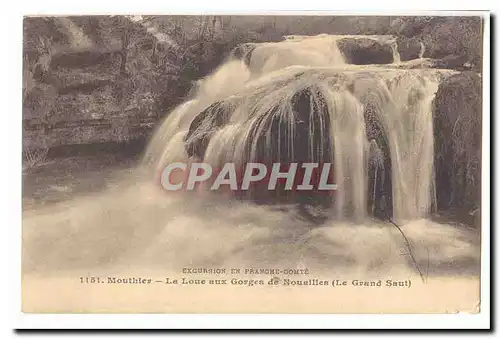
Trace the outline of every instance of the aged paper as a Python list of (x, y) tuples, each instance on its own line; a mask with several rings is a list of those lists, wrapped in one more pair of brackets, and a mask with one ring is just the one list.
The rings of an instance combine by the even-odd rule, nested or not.
[(174, 16), (80, 16), (28, 17), (24, 18), (23, 63), (23, 153), (22, 310), (26, 313), (437, 313), (480, 313), (481, 233), (481, 196), (483, 93), (483, 46), (484, 16), (464, 13), (460, 16), (240, 16), (236, 15)]

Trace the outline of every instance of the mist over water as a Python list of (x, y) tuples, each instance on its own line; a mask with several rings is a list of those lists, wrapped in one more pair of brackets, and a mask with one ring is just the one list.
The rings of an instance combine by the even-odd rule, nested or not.
[[(119, 188), (90, 196), (76, 198), (45, 209), (25, 212), (23, 230), (23, 274), (60, 275), (72, 271), (119, 273), (125, 275), (143, 271), (178, 272), (184, 267), (218, 267), (307, 268), (319, 275), (346, 274), (350, 278), (404, 276), (419, 279), (418, 273), (408, 255), (408, 251), (398, 230), (389, 224), (370, 219), (361, 223), (330, 221), (317, 225), (302, 217), (294, 206), (261, 206), (245, 202), (200, 196), (187, 193), (167, 194), (152, 183), (125, 178)], [(420, 267), (429, 277), (447, 275), (474, 275), (479, 273), (475, 264), (479, 259), (479, 238), (470, 230), (421, 219), (404, 224), (402, 228), (411, 242), (413, 253)]]
[[(393, 219), (401, 225), (412, 245), (417, 262), (431, 275), (478, 274), (479, 236), (466, 228), (440, 224), (427, 220), (433, 203), (433, 133), (431, 103), (445, 70), (407, 70), (378, 65), (348, 65), (337, 46), (338, 37), (321, 35), (316, 37), (289, 37), (285, 42), (257, 44), (247, 64), (244, 59), (230, 58), (209, 76), (201, 81), (194, 96), (171, 112), (152, 137), (141, 164), (129, 176), (116, 178), (118, 188), (87, 196), (81, 196), (54, 206), (23, 213), (23, 264), (25, 273), (104, 267), (119, 267), (123, 270), (142, 268), (173, 270), (186, 266), (201, 267), (255, 266), (260, 267), (305, 267), (323, 271), (348, 272), (359, 276), (418, 275), (399, 232), (392, 224), (374, 220), (367, 209), (367, 201), (374, 188), (367, 185), (370, 165), (375, 163), (379, 175), (391, 169)], [(163, 192), (157, 181), (158, 174), (168, 162), (190, 162), (187, 145), (193, 145), (195, 156), (200, 139), (204, 142), (203, 161), (218, 167), (227, 162), (243, 165), (249, 162), (284, 160), (315, 161), (333, 160), (334, 166), (332, 174), (339, 189), (330, 197), (332, 205), (326, 212), (327, 219), (317, 223), (303, 217), (296, 205), (258, 205), (209, 192)], [(365, 111), (369, 111), (381, 131), (368, 137)], [(379, 158), (383, 142), (390, 155), (390, 168)], [(400, 62), (394, 42), (384, 36), (371, 38), (386, 41), (393, 48), (395, 64)], [(296, 104), (309, 112), (308, 121), (297, 115)], [(306, 206), (309, 214), (324, 212), (321, 207)], [(204, 112), (203, 118), (193, 125), (200, 112)]]

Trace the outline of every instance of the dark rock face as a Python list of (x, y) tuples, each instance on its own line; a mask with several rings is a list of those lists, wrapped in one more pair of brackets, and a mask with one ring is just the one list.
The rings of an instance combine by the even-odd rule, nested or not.
[(74, 51), (68, 51), (70, 52), (56, 54), (52, 56), (50, 66), (51, 69), (55, 70), (59, 68), (76, 68), (78, 69), (86, 67), (98, 65), (111, 67), (115, 56), (117, 51), (103, 51), (99, 49), (94, 50)]
[(409, 60), (398, 64), (394, 64), (393, 67), (401, 69), (427, 69), (431, 68), (438, 69), (451, 69), (459, 71), (470, 71), (473, 65), (466, 61), (466, 58), (463, 56), (450, 56), (440, 59), (422, 58)]
[(398, 50), (400, 57), (400, 61), (406, 61), (415, 59), (419, 58), (422, 51), (422, 46), (420, 40), (417, 38), (407, 38), (403, 36), (399, 36), (397, 40)]
[(365, 106), (364, 114), (367, 140), (369, 141), (368, 166), (368, 181), (367, 208), (369, 213), (378, 218), (385, 219), (392, 216), (393, 209), (392, 204), (392, 179), (390, 151), (387, 138), (382, 129), (382, 125), (375, 114), (375, 109), (371, 103), (367, 102)]
[(474, 72), (464, 72), (445, 79), (438, 89), (433, 103), (435, 147), (435, 163), (437, 204), (438, 210), (447, 210), (460, 211), (464, 213), (471, 213), (479, 208), (480, 200), (481, 176), (481, 131), (482, 121), (481, 78)]
[(234, 58), (239, 59), (244, 61), (247, 66), (251, 65), (250, 64), (250, 61), (253, 50), (256, 48), (256, 44), (252, 43), (246, 43), (240, 45), (233, 49), (230, 55)]
[[(265, 164), (269, 172), (275, 162), (284, 165), (281, 170), (285, 172), (287, 164), (298, 163), (296, 178), (301, 178), (302, 172), (301, 163), (313, 162), (328, 163), (332, 162), (333, 151), (330, 146), (330, 141), (328, 137), (329, 119), (310, 119), (311, 114), (323, 114), (326, 118), (326, 101), (322, 98), (313, 102), (311, 111), (311, 89), (305, 89), (296, 93), (292, 99), (293, 115), (298, 122), (292, 130), (287, 122), (278, 115), (273, 114), (278, 107), (272, 108), (268, 114), (276, 118), (258, 121), (253, 127), (249, 134), (255, 136), (250, 139), (257, 140), (256, 144), (257, 162)], [(186, 150), (189, 156), (194, 156), (202, 160), (207, 147), (214, 132), (225, 124), (231, 112), (226, 110), (226, 106), (219, 102), (212, 105), (201, 113), (193, 120), (186, 138)], [(250, 199), (257, 203), (297, 203), (309, 205), (319, 205), (327, 207), (331, 204), (332, 198), (328, 191), (298, 191), (294, 190), (286, 191), (283, 184), (278, 183), (277, 190), (269, 191), (265, 185), (250, 186), (251, 195)], [(268, 144), (265, 135), (257, 135), (257, 130), (271, 131), (271, 135), (279, 135), (282, 142), (274, 142)], [(318, 131), (324, 129), (326, 135), (322, 139), (319, 132), (309, 139), (309, 129)], [(313, 177), (311, 182), (313, 186), (319, 182), (319, 171)], [(236, 193), (236, 196), (247, 199), (244, 191)], [(249, 147), (246, 154), (250, 154)], [(332, 183), (332, 178), (327, 182)], [(292, 139), (292, 143), (287, 142)]]
[(465, 70), (469, 69), (473, 66), (469, 64), (468, 65), (468, 61), (467, 56), (463, 55), (450, 55), (440, 59), (436, 60), (436, 68), (443, 68), (459, 70)]
[(481, 72), (482, 64), (482, 29), (483, 24), (481, 16), (467, 16), (463, 17), (455, 16), (448, 17), (444, 16), (435, 17), (425, 16), (417, 16), (413, 17), (399, 17), (392, 22), (389, 34), (393, 34), (399, 36), (398, 43), (399, 50), (402, 60), (410, 60), (415, 54), (417, 49), (416, 42), (423, 42), (425, 49), (424, 58), (441, 59), (451, 57), (451, 56), (464, 58), (465, 62), (469, 63), (471, 68), (477, 72)]
[[(458, 220), (470, 223), (468, 214), (478, 215), (480, 205), (481, 127), (481, 78), (477, 73), (465, 72), (445, 77), (440, 85), (433, 103), (433, 120), (435, 144), (435, 152), (434, 159), (437, 211), (453, 211), (459, 214)], [(325, 130), (325, 135), (329, 136), (330, 123), (327, 119), (321, 120), (310, 115), (323, 112), (322, 116), (328, 116), (323, 100), (311, 101), (312, 89), (305, 89), (296, 93), (292, 101), (292, 109), (299, 122), (294, 127), (293, 143), (281, 142), (266, 143), (265, 137), (257, 136), (257, 152), (262, 158), (259, 162), (269, 163), (276, 162), (288, 163), (293, 162), (334, 162), (329, 137), (325, 138), (315, 135), (310, 139), (311, 122), (316, 125), (311, 129), (316, 131)], [(369, 100), (361, 99), (364, 106), (364, 115), (367, 139), (369, 143), (367, 180), (368, 184), (367, 205), (368, 213), (378, 218), (384, 219), (392, 215), (392, 178), (390, 150), (382, 126), (375, 113), (377, 109)], [(186, 141), (186, 149), (189, 155), (202, 159), (212, 134), (226, 124), (230, 113), (227, 108), (236, 106), (222, 102), (218, 102), (199, 114), (192, 122)], [(326, 196), (313, 191), (303, 195), (277, 190), (272, 197), (268, 190), (256, 190), (253, 198), (255, 202), (264, 203), (296, 202), (300, 204), (327, 207), (334, 199), (331, 194)], [(262, 122), (255, 124), (254, 129), (270, 130), (272, 135), (279, 135), (286, 141), (292, 132), (287, 122), (282, 119), (266, 120), (266, 126), (262, 126)], [(321, 148), (325, 152), (311, 155), (310, 150), (317, 150)], [(268, 115), (273, 116), (273, 108)], [(316, 99), (319, 94), (315, 91)]]
[[(112, 17), (103, 17), (41, 18), (27, 18), (24, 22), (24, 61), (23, 70), (26, 81), (23, 91), (23, 147), (25, 151), (57, 147), (65, 145), (128, 141), (148, 136), (158, 118), (155, 114), (154, 90), (151, 62), (146, 58), (147, 52), (140, 51), (135, 47), (130, 47), (126, 50), (115, 43), (122, 38), (123, 32), (114, 22)], [(135, 32), (131, 36), (139, 42), (148, 42), (154, 40), (152, 36), (136, 23), (124, 20), (122, 24)], [(68, 29), (68, 23), (75, 26), (71, 28), (80, 32), (86, 42), (83, 46), (76, 43), (75, 39)], [(146, 86), (136, 86), (145, 82)]]
[(388, 64), (392, 63), (394, 59), (392, 50), (390, 46), (368, 38), (344, 38), (337, 42), (339, 48), (346, 60), (348, 64), (364, 65), (373, 64)]
[(228, 113), (220, 102), (216, 102), (197, 115), (192, 121), (188, 132), (185, 138), (186, 143), (185, 148), (189, 157), (195, 157), (203, 160), (206, 149), (214, 132), (215, 132), (223, 126), (227, 121), (226, 117)]
[[(270, 169), (273, 163), (279, 162), (283, 164), (300, 163), (316, 162), (323, 163), (334, 163), (333, 152), (329, 135), (330, 123), (328, 118), (326, 101), (318, 91), (313, 92), (317, 100), (311, 100), (312, 89), (305, 89), (296, 93), (292, 99), (292, 107), (295, 118), (298, 122), (292, 130), (288, 123), (277, 115), (275, 119), (259, 122), (254, 125), (250, 135), (255, 135), (252, 140), (257, 138), (256, 151), (259, 158), (257, 162), (266, 164)], [(374, 112), (375, 108), (367, 103), (364, 111), (367, 139), (371, 141), (368, 159), (369, 163), (368, 174), (368, 183), (369, 191), (367, 205), (368, 213), (382, 219), (392, 215), (392, 197), (391, 164), (390, 154), (387, 140), (382, 131), (381, 125)], [(231, 113), (227, 108), (232, 106), (218, 101), (197, 115), (191, 124), (185, 139), (185, 147), (189, 156), (202, 160), (212, 135), (219, 129), (226, 124)], [(286, 191), (279, 184), (276, 191), (270, 191), (263, 187), (256, 187), (252, 191), (251, 200), (257, 203), (297, 203), (301, 205), (318, 206), (326, 208), (331, 205), (336, 193), (315, 190), (309, 191)], [(260, 129), (270, 130), (271, 135), (280, 136), (281, 142), (273, 142), (269, 145), (264, 135), (257, 136), (256, 131)], [(323, 137), (318, 132), (310, 138), (310, 130), (316, 131), (325, 130)], [(276, 107), (269, 111), (269, 115), (273, 117), (273, 111)], [(244, 194), (239, 194), (241, 198), (247, 199)], [(329, 177), (329, 183), (333, 183), (333, 178)], [(246, 151), (250, 155), (250, 148)], [(312, 183), (316, 182), (313, 176)], [(293, 140), (291, 144), (286, 141)], [(301, 177), (299, 170), (297, 176)], [(319, 119), (320, 114), (324, 119)]]

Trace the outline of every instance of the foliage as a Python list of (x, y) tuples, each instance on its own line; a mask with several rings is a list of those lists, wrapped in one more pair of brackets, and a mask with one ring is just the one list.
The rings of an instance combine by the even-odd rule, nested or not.
[(423, 56), (426, 57), (439, 59), (450, 56), (464, 56), (467, 61), (472, 65), (475, 70), (480, 72), (482, 67), (482, 21), (480, 17), (438, 17), (420, 16), (418, 17), (401, 17), (393, 20), (388, 33), (398, 35), (404, 43), (409, 40), (421, 42), (425, 45), (425, 52)]
[[(228, 57), (232, 49), (243, 43), (251, 42), (280, 41), (285, 34), (395, 34), (405, 39), (423, 40), (427, 47), (425, 56), (440, 57), (450, 54), (465, 54), (468, 61), (479, 67), (481, 58), (481, 23), (477, 18), (431, 17), (315, 16), (81, 16), (64, 18), (52, 17), (26, 18), (24, 22), (23, 103), (25, 118), (37, 117), (45, 121), (70, 120), (86, 110), (100, 111), (99, 116), (131, 111), (139, 117), (154, 117), (159, 120), (174, 107), (182, 102), (199, 79), (209, 74)], [(95, 57), (99, 65), (85, 65), (76, 61), (73, 66), (55, 67), (55, 58), (75, 58), (78, 35), (92, 42), (89, 54), (84, 58)], [(77, 91), (86, 86), (94, 92), (83, 95), (69, 93), (70, 85)], [(111, 63), (100, 61), (100, 53), (113, 55)], [(70, 79), (82, 79), (81, 84), (70, 84)], [(97, 85), (88, 86), (89, 82)]]
[(437, 192), (438, 208), (445, 209), (451, 207), (468, 212), (478, 207), (480, 200), (481, 174), (480, 170), (481, 148), (481, 126), (482, 122), (481, 113), (481, 78), (476, 74), (469, 71), (452, 76), (444, 81), (435, 96), (433, 112), (434, 116), (435, 154)]

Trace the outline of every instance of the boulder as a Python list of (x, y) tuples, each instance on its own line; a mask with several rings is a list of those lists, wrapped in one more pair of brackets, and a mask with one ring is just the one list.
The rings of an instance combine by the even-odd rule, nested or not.
[(119, 55), (117, 57), (118, 50), (109, 50), (109, 51), (96, 48), (82, 51), (73, 51), (69, 50), (65, 52), (53, 54), (51, 59), (50, 68), (54, 70), (61, 68), (72, 68), (79, 69), (91, 66), (111, 67), (114, 61)]
[(233, 58), (239, 59), (244, 61), (247, 66), (250, 64), (251, 55), (256, 46), (256, 44), (252, 43), (244, 43), (246, 44), (241, 44), (237, 46), (237, 47), (233, 49), (230, 55)]
[(415, 37), (409, 38), (400, 35), (397, 39), (398, 52), (400, 56), (400, 61), (405, 61), (417, 59), (421, 57), (424, 51), (424, 47), (419, 39)]
[[(313, 86), (296, 92), (291, 99), (291, 108), (294, 112), (294, 116), (297, 122), (292, 129), (288, 120), (274, 112), (280, 108), (279, 104), (270, 107), (267, 116), (273, 118), (258, 121), (252, 125), (252, 129), (248, 132), (255, 141), (255, 152), (258, 162), (266, 164), (269, 168), (274, 163), (279, 162), (283, 164), (316, 162), (325, 163), (334, 162), (332, 157), (333, 151), (330, 138), (330, 121), (326, 112), (327, 108), (327, 102), (322, 93)], [(370, 192), (367, 203), (368, 212), (377, 217), (384, 219), (392, 213), (391, 163), (387, 140), (383, 134), (381, 124), (374, 112), (375, 108), (367, 102), (364, 113), (367, 139), (372, 143), (368, 156), (369, 164), (368, 183)], [(227, 124), (232, 112), (241, 102), (230, 99), (213, 104), (201, 112), (193, 119), (185, 139), (185, 148), (188, 156), (203, 160), (211, 138), (220, 129)], [(277, 191), (269, 191), (263, 187), (256, 187), (252, 192), (250, 200), (259, 203), (273, 204), (278, 203), (298, 203), (302, 205), (329, 207), (334, 199), (331, 198), (338, 192), (329, 193), (324, 191), (285, 191), (278, 186)], [(270, 131), (269, 135), (280, 136), (280, 140), (292, 140), (292, 142), (268, 142), (265, 134), (256, 135), (256, 131), (261, 130)], [(316, 133), (311, 136), (310, 130), (317, 131), (324, 131), (323, 135)], [(241, 198), (248, 198), (243, 193)], [(249, 148), (246, 153), (251, 154)], [(345, 212), (350, 214), (349, 208)]]
[[(291, 129), (289, 123), (278, 114), (274, 114), (279, 107), (271, 107), (268, 113), (272, 119), (258, 120), (249, 132), (255, 142), (256, 162), (263, 163), (270, 169), (275, 162), (283, 164), (315, 162), (330, 163), (332, 151), (329, 138), (327, 137), (321, 138), (319, 133), (310, 138), (309, 133), (310, 128), (318, 131), (323, 129), (328, 137), (329, 123), (328, 119), (323, 120), (317, 119), (310, 119), (310, 115), (326, 109), (326, 100), (318, 93), (314, 94), (320, 98), (311, 102), (312, 90), (307, 88), (294, 94), (291, 100), (291, 106), (299, 123)], [(189, 156), (203, 159), (210, 140), (214, 133), (226, 124), (231, 112), (234, 108), (233, 102), (217, 102), (198, 114), (191, 124), (185, 139), (185, 147)], [(298, 203), (328, 206), (332, 200), (327, 191), (299, 191), (295, 190), (285, 191), (284, 184), (278, 184), (277, 189), (271, 192), (263, 185), (250, 186), (251, 200), (257, 203)], [(279, 135), (282, 140), (294, 140), (291, 144), (284, 142), (277, 142), (269, 143), (265, 134), (256, 134), (261, 129), (270, 130), (271, 135)], [(243, 191), (234, 193), (236, 197), (247, 198), (247, 193)], [(311, 155), (310, 151), (315, 149), (315, 153)], [(246, 152), (250, 155), (250, 148)]]
[(459, 56), (465, 58), (465, 62), (469, 63), (471, 68), (477, 72), (481, 72), (482, 64), (482, 30), (483, 22), (481, 16), (438, 16), (434, 17), (424, 16), (417, 16), (415, 17), (399, 17), (393, 21), (389, 33), (398, 36), (398, 48), (402, 60), (408, 60), (414, 57), (418, 48), (417, 43), (422, 43), (426, 47), (422, 57), (436, 59), (440, 59), (451, 56)]
[(423, 58), (415, 59), (402, 62), (394, 65), (393, 67), (403, 69), (423, 69), (427, 68), (444, 69), (451, 69), (459, 71), (464, 71), (471, 70), (474, 66), (468, 62), (466, 57), (462, 55), (451, 55), (441, 59)]
[[(481, 77), (475, 72), (444, 72), (432, 106), (435, 148), (434, 163), (436, 184), (434, 188), (438, 211), (461, 211), (478, 215), (481, 181), (480, 175), (481, 161)], [(276, 114), (276, 119), (267, 119), (264, 127), (260, 121), (251, 126), (256, 130), (261, 129), (270, 130), (270, 135), (279, 135), (282, 140), (293, 140), (293, 144), (274, 142), (268, 143), (264, 135), (256, 136), (253, 130), (248, 132), (256, 137), (255, 149), (259, 162), (315, 162), (311, 158), (310, 150), (324, 149), (323, 155), (315, 154), (314, 158), (328, 163), (333, 159), (328, 155), (332, 152), (329, 136), (330, 122), (325, 120), (311, 118), (311, 114), (317, 114), (325, 109), (323, 94), (312, 86), (296, 92), (291, 99), (290, 105), (298, 122), (292, 130), (287, 120)], [(366, 136), (368, 141), (367, 204), (368, 213), (382, 219), (392, 215), (392, 166), (387, 137), (376, 112), (384, 100), (380, 94), (364, 96), (357, 92), (355, 87), (348, 86), (349, 90), (363, 102)], [(185, 146), (188, 154), (199, 159), (203, 159), (208, 144), (214, 133), (227, 124), (228, 116), (245, 100), (229, 98), (211, 106), (198, 114), (191, 124), (186, 140)], [(255, 192), (256, 201), (265, 203), (292, 202), (310, 205), (318, 205), (326, 206), (332, 202), (332, 198), (311, 192), (302, 196), (277, 191), (271, 194), (265, 190)], [(318, 131), (323, 130), (326, 137), (315, 135), (310, 138), (310, 123), (316, 124), (311, 130)], [(277, 107), (269, 106), (269, 117), (273, 116)], [(289, 138), (290, 133), (294, 133), (295, 138)], [(300, 77), (302, 73), (297, 73), (295, 77)], [(256, 96), (253, 100), (263, 100)], [(324, 118), (329, 115), (321, 114)], [(281, 87), (287, 86), (280, 83)]]
[(449, 77), (442, 82), (436, 94), (433, 104), (435, 147), (435, 157), (436, 189), (437, 207), (439, 211), (445, 210), (473, 212), (480, 207), (481, 174), (481, 152), (482, 100), (481, 77), (473, 72), (463, 72)]
[(344, 56), (348, 64), (364, 65), (371, 64), (391, 64), (394, 60), (393, 52), (390, 45), (382, 43), (374, 39), (366, 38), (344, 38), (336, 42), (341, 52)]

